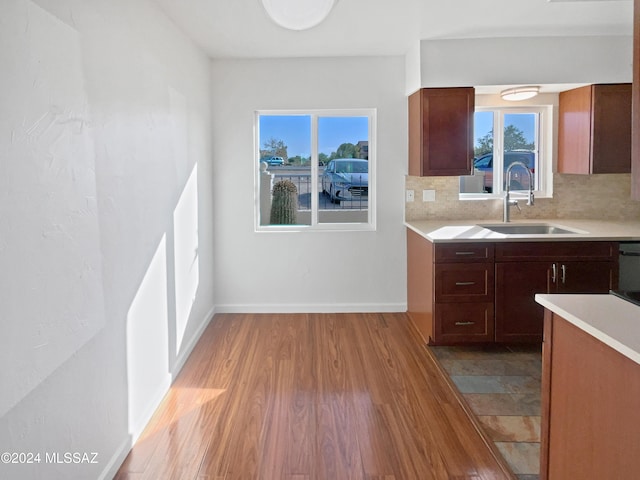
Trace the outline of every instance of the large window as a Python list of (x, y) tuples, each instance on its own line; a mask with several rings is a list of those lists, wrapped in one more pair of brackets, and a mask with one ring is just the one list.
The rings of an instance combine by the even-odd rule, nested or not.
[[(474, 150), (473, 175), (460, 177), (460, 197), (477, 198), (501, 197), (504, 193), (507, 185), (507, 173), (511, 171), (509, 189), (513, 191), (528, 190), (531, 185), (538, 195), (547, 196), (548, 174), (551, 170), (551, 155), (549, 151), (549, 109), (545, 107), (505, 107), (501, 108), (478, 108), (474, 115)], [(530, 177), (522, 165), (532, 173)]]
[(375, 110), (369, 109), (354, 110), (290, 111), (260, 111), (256, 113), (256, 153), (255, 157), (256, 185), (256, 230), (345, 229), (375, 229)]

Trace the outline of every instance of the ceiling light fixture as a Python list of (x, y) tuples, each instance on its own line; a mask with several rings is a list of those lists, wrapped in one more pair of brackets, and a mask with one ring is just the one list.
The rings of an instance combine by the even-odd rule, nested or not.
[(311, 28), (319, 24), (327, 17), (337, 0), (261, 0), (264, 7), (269, 16), (274, 22), (282, 27), (292, 30), (303, 30)]
[(500, 93), (502, 99), (510, 101), (519, 101), (529, 99), (535, 97), (539, 93), (540, 87), (536, 86), (524, 86), (522, 87), (517, 87), (511, 88), (504, 90)]

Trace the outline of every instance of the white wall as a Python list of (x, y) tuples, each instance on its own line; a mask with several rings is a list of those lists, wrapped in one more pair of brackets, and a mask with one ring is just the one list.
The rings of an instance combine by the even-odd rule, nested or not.
[(562, 36), (477, 38), (434, 40), (422, 40), (420, 45), (421, 67), (421, 87), (431, 87), (527, 84), (602, 83), (632, 82), (632, 37), (628, 35), (615, 36)]
[[(76, 479), (111, 478), (213, 313), (213, 260), (210, 61), (148, 0), (3, 0), (0, 13), (0, 313), (0, 452), (40, 452), (41, 464), (11, 465), (0, 463), (0, 478), (39, 479)], [(45, 463), (45, 453), (97, 452), (97, 464), (69, 465)]]
[[(216, 288), (216, 310), (221, 311), (296, 312), (319, 311), (404, 311), (406, 307), (406, 267), (403, 219), (403, 191), (407, 152), (407, 102), (404, 92), (405, 65), (402, 57), (377, 58), (326, 58), (247, 60), (221, 60), (213, 62), (214, 193)], [(377, 232), (316, 232), (296, 233), (254, 232), (254, 169), (258, 167), (254, 154), (254, 111), (262, 109), (302, 109), (307, 108), (377, 108), (377, 179)]]

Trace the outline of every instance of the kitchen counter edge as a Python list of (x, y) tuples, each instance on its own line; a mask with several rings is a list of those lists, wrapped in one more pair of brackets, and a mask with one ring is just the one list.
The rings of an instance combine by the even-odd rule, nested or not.
[(487, 242), (564, 241), (640, 241), (640, 221), (634, 222), (612, 221), (558, 219), (535, 219), (510, 222), (511, 225), (546, 224), (582, 231), (586, 233), (545, 235), (527, 234), (514, 235), (497, 233), (482, 227), (482, 225), (501, 225), (502, 222), (491, 220), (420, 220), (405, 221), (404, 225), (426, 239), (434, 243)]
[(640, 306), (634, 304), (611, 294), (536, 294), (535, 301), (567, 321), (594, 337), (636, 363), (640, 365)]

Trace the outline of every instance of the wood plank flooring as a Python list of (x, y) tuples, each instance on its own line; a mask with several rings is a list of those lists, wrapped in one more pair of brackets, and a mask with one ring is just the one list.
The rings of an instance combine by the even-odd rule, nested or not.
[(464, 412), (454, 392), (404, 314), (222, 314), (214, 317), (165, 399), (116, 475), (115, 480), (171, 479), (218, 480), (247, 479), (326, 480), (351, 479), (384, 480), (509, 480), (513, 478), (499, 456), (494, 455)]

